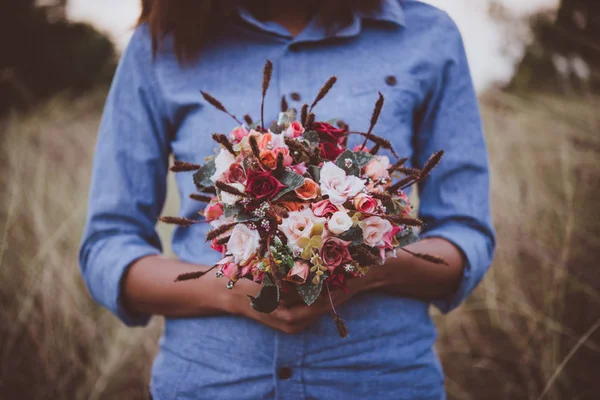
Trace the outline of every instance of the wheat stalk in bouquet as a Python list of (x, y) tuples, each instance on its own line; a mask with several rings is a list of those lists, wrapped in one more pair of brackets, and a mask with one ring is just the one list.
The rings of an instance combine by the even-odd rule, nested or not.
[[(288, 108), (284, 97), (278, 120), (266, 127), (264, 123), (264, 102), (273, 69), (272, 62), (266, 61), (262, 86), (261, 119), (256, 124), (248, 114), (242, 123), (209, 93), (200, 92), (206, 101), (235, 120), (238, 126), (229, 134), (213, 134), (212, 139), (220, 145), (220, 152), (202, 165), (176, 161), (171, 170), (175, 172), (195, 171), (193, 177), (197, 192), (190, 195), (191, 199), (208, 204), (198, 220), (176, 217), (162, 217), (163, 222), (186, 226), (207, 221), (212, 227), (205, 239), (224, 256), (211, 270), (216, 269), (217, 276), (227, 278), (227, 287), (231, 290), (239, 279), (251, 279), (263, 285), (256, 297), (250, 297), (251, 305), (256, 311), (269, 313), (278, 308), (281, 290), (296, 290), (308, 306), (320, 296), (330, 296), (330, 290), (345, 289), (347, 280), (362, 277), (371, 267), (383, 264), (389, 256), (400, 250), (433, 263), (445, 263), (437, 256), (412, 252), (404, 247), (418, 240), (416, 231), (423, 223), (412, 215), (412, 209), (404, 189), (427, 178), (442, 157), (443, 151), (433, 154), (422, 169), (405, 167), (406, 157), (400, 160), (389, 141), (372, 133), (385, 103), (380, 92), (366, 133), (351, 131), (345, 123), (338, 121), (337, 126), (316, 120), (313, 110), (332, 88), (337, 80), (334, 76), (327, 81), (311, 104), (302, 106), (299, 119), (296, 110)], [(349, 331), (331, 303), (334, 319), (341, 337), (345, 337)], [(351, 150), (345, 147), (350, 134), (364, 137), (362, 144)], [(175, 281), (181, 281), (201, 278), (208, 270), (181, 274)], [(398, 160), (392, 164), (387, 156), (377, 154), (382, 149), (388, 150)]]

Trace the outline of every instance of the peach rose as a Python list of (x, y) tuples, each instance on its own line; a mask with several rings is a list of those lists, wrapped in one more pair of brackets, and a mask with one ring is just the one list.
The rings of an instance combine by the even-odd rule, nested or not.
[(304, 261), (295, 261), (295, 263), (288, 273), (286, 280), (300, 285), (305, 283), (309, 273), (309, 265)]
[(366, 244), (372, 247), (386, 246), (385, 239), (390, 231), (392, 231), (393, 227), (391, 223), (387, 220), (379, 217), (374, 216), (365, 219), (359, 222), (359, 226), (363, 232), (363, 239)]
[(319, 192), (319, 186), (316, 182), (309, 178), (304, 178), (304, 184), (300, 187), (295, 190), (296, 195), (303, 200), (310, 200), (316, 198)]
[(364, 167), (364, 171), (367, 176), (374, 180), (377, 180), (381, 178), (389, 179), (390, 178), (388, 170), (391, 166), (388, 156), (374, 156), (368, 164)]
[(343, 207), (332, 204), (329, 200), (323, 200), (318, 202), (310, 204), (314, 214), (319, 217), (325, 217), (329, 218), (336, 212), (340, 211)]
[(260, 160), (264, 167), (265, 167), (272, 170), (276, 168), (277, 166), (277, 156), (274, 151), (270, 150), (262, 150), (260, 153)]

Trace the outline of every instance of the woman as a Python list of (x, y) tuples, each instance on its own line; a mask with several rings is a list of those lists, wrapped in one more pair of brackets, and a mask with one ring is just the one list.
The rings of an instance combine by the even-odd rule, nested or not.
[[(442, 372), (433, 348), (437, 333), (428, 312), (430, 303), (447, 313), (463, 301), (482, 278), (491, 262), (495, 242), (489, 209), (488, 163), (476, 99), (459, 30), (445, 13), (418, 1), (284, 1), (252, 0), (238, 2), (145, 0), (140, 25), (123, 55), (107, 101), (96, 150), (88, 219), (80, 256), (82, 272), (92, 296), (129, 326), (144, 326), (152, 314), (165, 315), (166, 325), (150, 380), (153, 399), (221, 399), (302, 398), (444, 399)], [(447, 156), (420, 189), (420, 218), (426, 222), (421, 241), (410, 246), (412, 250), (443, 256), (449, 265), (435, 265), (402, 254), (370, 272), (365, 278), (351, 281), (349, 292), (335, 291), (334, 301), (351, 329), (350, 337), (341, 341), (331, 322), (328, 304), (282, 306), (269, 316), (252, 311), (245, 296), (257, 294), (257, 284), (246, 279), (230, 291), (210, 273), (198, 281), (172, 283), (178, 274), (212, 266), (220, 255), (204, 244), (205, 224), (176, 230), (172, 243), (178, 261), (160, 257), (161, 246), (154, 226), (164, 204), (169, 155), (179, 160), (200, 163), (216, 149), (209, 138), (212, 131), (233, 129), (230, 119), (201, 100), (199, 89), (211, 93), (237, 115), (259, 110), (262, 67), (268, 57), (275, 65), (271, 89), (266, 99), (267, 120), (275, 119), (282, 95), (293, 108), (312, 100), (327, 77), (338, 75), (338, 84), (318, 106), (323, 118), (339, 117), (356, 130), (365, 130), (379, 90), (387, 100), (375, 132), (391, 140), (396, 150), (420, 168), (431, 153), (443, 148)], [(195, 190), (189, 174), (177, 174), (182, 216), (193, 217), (199, 211), (187, 196)]]

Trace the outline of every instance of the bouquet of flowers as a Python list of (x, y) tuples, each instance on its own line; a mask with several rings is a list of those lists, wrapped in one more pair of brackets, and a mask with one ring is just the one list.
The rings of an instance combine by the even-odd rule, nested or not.
[[(367, 132), (353, 132), (341, 121), (328, 123), (315, 121), (314, 108), (336, 83), (336, 76), (329, 79), (311, 104), (302, 106), (299, 119), (296, 110), (289, 109), (283, 97), (280, 117), (267, 128), (264, 124), (264, 99), (271, 79), (272, 63), (266, 61), (262, 90), (261, 119), (257, 124), (246, 114), (243, 124), (210, 94), (201, 92), (206, 101), (235, 120), (238, 126), (229, 134), (213, 134), (211, 138), (221, 146), (218, 155), (207, 159), (203, 166), (177, 160), (171, 170), (176, 172), (195, 171), (193, 177), (197, 192), (190, 195), (192, 199), (209, 204), (201, 213), (203, 220), (174, 217), (162, 217), (163, 222), (186, 226), (207, 221), (212, 227), (206, 239), (223, 257), (214, 267), (218, 276), (227, 278), (227, 288), (232, 289), (238, 280), (248, 278), (263, 285), (256, 297), (250, 297), (251, 305), (256, 311), (270, 313), (278, 307), (281, 291), (297, 291), (306, 304), (311, 305), (323, 292), (338, 289), (345, 290), (347, 280), (361, 277), (372, 267), (383, 263), (399, 249), (434, 263), (445, 263), (440, 257), (410, 252), (405, 246), (418, 240), (415, 229), (423, 223), (412, 215), (412, 209), (404, 189), (426, 178), (442, 157), (443, 151), (433, 154), (422, 170), (405, 167), (406, 157), (392, 164), (387, 156), (377, 154), (383, 148), (398, 158), (389, 141), (372, 133), (384, 104), (384, 98), (380, 93)], [(332, 312), (341, 337), (346, 337), (348, 330), (332, 304)], [(354, 134), (364, 137), (362, 144), (351, 150), (346, 147), (348, 136)], [(200, 271), (180, 275), (175, 281), (198, 279), (208, 271)]]

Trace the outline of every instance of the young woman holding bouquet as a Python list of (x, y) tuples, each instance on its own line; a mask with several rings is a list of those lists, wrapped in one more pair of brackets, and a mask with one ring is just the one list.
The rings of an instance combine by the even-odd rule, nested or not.
[[(432, 304), (445, 313), (457, 307), (480, 281), (491, 263), (495, 242), (490, 216), (488, 163), (478, 107), (459, 30), (444, 12), (418, 1), (378, 0), (270, 1), (144, 0), (141, 22), (122, 57), (106, 104), (96, 151), (87, 224), (80, 253), (82, 273), (92, 296), (129, 326), (144, 326), (152, 314), (165, 315), (165, 329), (152, 373), (151, 392), (154, 399), (368, 398), (373, 399), (445, 399), (442, 370), (433, 349), (437, 333), (428, 312)], [(231, 291), (211, 273), (196, 281), (172, 283), (180, 274), (209, 268), (221, 257), (203, 241), (209, 226), (203, 223), (176, 230), (172, 245), (178, 260), (163, 258), (155, 226), (165, 199), (169, 157), (199, 164), (216, 149), (209, 135), (232, 126), (227, 116), (207, 104), (198, 90), (212, 93), (235, 114), (258, 109), (262, 66), (267, 58), (274, 62), (270, 92), (266, 97), (265, 110), (279, 110), (282, 96), (293, 109), (311, 102), (327, 78), (337, 74), (338, 84), (318, 106), (323, 113), (347, 122), (353, 130), (365, 132), (378, 90), (387, 98), (376, 129), (378, 135), (390, 141), (400, 156), (409, 158), (407, 165), (421, 169), (429, 156), (440, 148), (446, 152), (443, 162), (419, 187), (422, 240), (407, 247), (413, 252), (441, 255), (447, 264), (433, 264), (401, 251), (383, 265), (371, 268), (365, 277), (348, 281), (346, 290), (331, 291), (332, 301), (352, 328), (350, 336), (342, 341), (331, 322), (329, 299), (324, 297), (309, 307), (284, 293), (281, 306), (270, 314), (258, 313), (249, 306), (247, 295), (256, 295), (260, 285), (242, 278)], [(177, 175), (182, 217), (192, 218), (200, 208), (186, 196), (195, 190), (188, 174)], [(325, 249), (327, 258), (334, 261), (345, 256), (343, 245), (331, 240)], [(255, 176), (253, 184), (267, 192), (277, 183)], [(347, 148), (362, 144), (361, 136), (350, 136)], [(375, 163), (368, 168), (376, 175), (388, 167)], [(206, 217), (223, 211), (214, 205), (203, 212)], [(324, 134), (337, 134), (330, 125), (319, 126)], [(353, 201), (361, 207), (371, 206), (357, 195)], [(314, 188), (307, 186), (300, 195), (309, 197)], [(235, 250), (244, 252), (243, 234)], [(379, 226), (366, 227), (376, 236)], [(265, 114), (265, 121), (276, 119), (277, 115)]]

